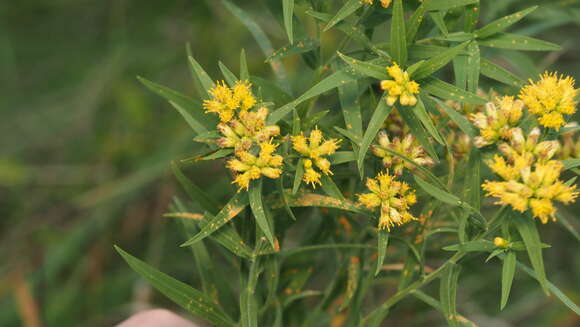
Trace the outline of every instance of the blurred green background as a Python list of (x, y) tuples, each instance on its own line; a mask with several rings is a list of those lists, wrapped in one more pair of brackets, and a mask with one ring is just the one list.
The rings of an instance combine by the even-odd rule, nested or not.
[[(109, 326), (137, 311), (152, 306), (175, 307), (131, 272), (111, 246), (115, 244), (180, 279), (195, 283), (192, 274), (194, 263), (187, 250), (177, 246), (183, 240), (180, 225), (162, 216), (174, 195), (180, 192), (170, 172), (170, 161), (191, 156), (199, 149), (191, 140), (193, 135), (185, 122), (165, 101), (143, 87), (136, 79), (137, 75), (194, 96), (193, 85), (187, 65), (185, 46), (189, 42), (193, 55), (212, 76), (218, 76), (218, 59), (237, 72), (240, 48), (246, 48), (252, 75), (270, 78), (272, 74), (259, 47), (245, 27), (225, 9), (221, 1), (199, 0), (138, 1), (134, 0), (20, 0), (0, 3), (0, 259), (0, 326), (89, 326)], [(577, 1), (483, 1), (482, 22), (517, 11), (536, 3), (545, 5), (513, 28), (512, 32), (536, 36), (562, 45), (563, 51), (551, 53), (502, 52), (493, 59), (522, 77), (533, 77), (547, 68), (580, 78), (580, 6)], [(477, 264), (478, 273), (462, 278), (460, 294), (464, 314), (482, 326), (575, 326), (579, 318), (553, 298), (546, 298), (534, 282), (523, 276), (517, 275), (511, 301), (506, 310), (499, 312), (500, 274), (498, 266)], [(580, 257), (576, 240), (555, 223), (542, 227), (543, 238), (554, 247), (545, 256), (548, 276), (578, 303), (580, 299)], [(268, 34), (276, 49), (287, 43), (279, 18), (280, 1), (268, 0), (234, 2), (249, 13)], [(201, 185), (212, 186), (215, 176), (224, 174), (224, 169), (206, 164), (199, 164), (185, 171)], [(416, 302), (403, 302), (394, 320), (404, 327), (417, 310)], [(298, 84), (293, 77), (309, 70), (298, 56), (284, 61), (294, 85)], [(325, 41), (331, 50), (334, 40), (331, 34)]]

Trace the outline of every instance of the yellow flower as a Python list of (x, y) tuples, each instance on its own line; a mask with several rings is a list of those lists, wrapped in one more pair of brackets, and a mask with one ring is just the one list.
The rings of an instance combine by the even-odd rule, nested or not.
[(494, 143), (502, 139), (507, 139), (510, 134), (510, 130), (518, 124), (522, 116), (522, 111), (524, 103), (520, 100), (514, 100), (514, 97), (509, 96), (505, 96), (500, 98), (495, 98), (494, 101), (486, 104), (485, 113), (479, 112), (470, 115), (469, 118), (480, 131), (480, 135), (474, 138), (474, 144), (478, 147), (486, 146)]
[[(392, 1), (393, 0), (380, 0), (382, 7), (387, 8), (389, 7)], [(362, 4), (371, 5), (374, 3), (374, 0), (360, 0)]]
[(382, 158), (382, 162), (386, 168), (393, 168), (395, 175), (402, 175), (403, 167), (413, 171), (416, 169), (416, 166), (405, 161), (399, 157), (392, 154), (385, 150), (391, 150), (407, 157), (416, 163), (423, 166), (433, 166), (435, 163), (425, 152), (422, 146), (418, 144), (413, 135), (409, 134), (402, 139), (399, 137), (395, 137), (392, 142), (385, 131), (380, 131), (377, 137), (378, 144), (374, 144), (371, 146), (371, 150), (375, 156)]
[(279, 178), (282, 172), (283, 171), (279, 168), (283, 163), (283, 158), (279, 155), (273, 154), (277, 146), (277, 145), (270, 142), (259, 143), (260, 149), (259, 155), (257, 157), (249, 152), (244, 150), (235, 152), (236, 158), (235, 158), (228, 161), (227, 166), (230, 169), (236, 174), (236, 177), (232, 183), (236, 184), (242, 189), (248, 189), (250, 181), (255, 179), (259, 179), (262, 175), (274, 179)]
[(542, 126), (559, 130), (565, 123), (564, 115), (571, 115), (575, 113), (577, 103), (574, 99), (579, 91), (574, 88), (575, 80), (569, 76), (559, 75), (554, 72), (545, 72), (541, 76), (539, 81), (534, 82), (530, 79), (530, 84), (522, 88), (518, 97), (525, 103), (531, 113), (539, 117), (539, 122)]
[(254, 144), (258, 144), (266, 141), (280, 134), (280, 128), (276, 125), (266, 126), (266, 119), (268, 115), (268, 108), (262, 107), (255, 112), (246, 110), (240, 112), (237, 119), (233, 119), (226, 123), (222, 122), (217, 125), (217, 129), (224, 136), (216, 141), (221, 148), (233, 148), (238, 151), (241, 150), (248, 150)]
[(410, 80), (408, 72), (404, 71), (395, 63), (391, 66), (387, 67), (387, 72), (394, 80), (385, 80), (381, 81), (381, 88), (388, 93), (386, 100), (388, 105), (393, 106), (398, 99), (400, 104), (406, 106), (414, 106), (417, 102), (417, 98), (413, 95), (419, 93), (419, 85), (417, 82)]
[(360, 203), (369, 209), (374, 209), (380, 206), (380, 215), (378, 227), (380, 229), (390, 231), (391, 227), (398, 226), (417, 219), (409, 212), (409, 207), (416, 203), (416, 198), (415, 191), (411, 189), (407, 183), (397, 181), (395, 176), (392, 176), (387, 173), (379, 173), (374, 179), (368, 178), (366, 184), (371, 193), (358, 194), (358, 198)]
[(482, 186), (488, 196), (497, 197), (496, 204), (509, 205), (515, 210), (522, 212), (531, 209), (533, 217), (540, 219), (542, 223), (546, 223), (550, 217), (554, 221), (556, 209), (553, 205), (553, 201), (558, 201), (567, 204), (574, 202), (579, 194), (576, 190), (576, 186), (566, 186), (559, 178), (563, 165), (560, 161), (555, 160), (551, 160), (543, 162), (536, 162), (533, 166), (529, 165), (518, 169), (513, 166), (507, 165), (508, 169), (513, 169), (509, 174), (498, 168), (501, 157), (496, 156), (495, 161), (495, 165), (491, 165), (492, 170), (502, 177), (505, 181), (486, 181)]
[(509, 161), (515, 163), (520, 168), (524, 166), (528, 166), (535, 160), (542, 162), (550, 160), (560, 150), (560, 144), (557, 140), (545, 141), (538, 143), (540, 132), (539, 128), (535, 128), (531, 130), (527, 137), (524, 137), (523, 132), (520, 128), (512, 128), (509, 138), (509, 143), (503, 143), (498, 146), (498, 149), (507, 157)]
[(497, 247), (503, 248), (507, 248), (509, 246), (509, 242), (507, 240), (500, 237), (495, 237), (494, 240), (494, 245)]
[(328, 156), (332, 154), (338, 149), (340, 140), (334, 139), (324, 140), (324, 137), (321, 131), (316, 128), (310, 132), (309, 138), (302, 134), (291, 137), (294, 150), (307, 158), (303, 163), (304, 171), (303, 179), (305, 183), (310, 183), (314, 188), (316, 184), (321, 184), (320, 180), (321, 174), (317, 172), (314, 168), (315, 165), (320, 171), (326, 175), (332, 175), (331, 166), (331, 162), (324, 156)]
[(227, 122), (231, 120), (238, 109), (243, 111), (252, 108), (257, 102), (251, 90), (251, 84), (247, 81), (237, 81), (233, 88), (229, 88), (224, 81), (218, 81), (214, 87), (208, 91), (212, 99), (204, 100), (203, 105), (207, 112), (216, 113), (222, 122)]

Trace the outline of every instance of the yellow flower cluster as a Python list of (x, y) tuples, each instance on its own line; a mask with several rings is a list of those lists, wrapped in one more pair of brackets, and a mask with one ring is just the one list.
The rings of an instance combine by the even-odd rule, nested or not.
[(417, 99), (414, 94), (419, 94), (419, 84), (416, 82), (411, 80), (408, 72), (404, 71), (395, 63), (391, 66), (387, 67), (387, 72), (394, 80), (385, 80), (381, 81), (381, 87), (383, 91), (388, 92), (388, 95), (386, 99), (388, 105), (393, 106), (398, 99), (402, 106), (413, 106), (417, 103)]
[(553, 204), (553, 200), (566, 204), (574, 202), (579, 193), (575, 190), (576, 186), (568, 186), (558, 179), (563, 168), (561, 161), (551, 160), (559, 148), (559, 143), (555, 141), (546, 141), (538, 143), (540, 132), (536, 127), (525, 139), (520, 128), (515, 128), (510, 137), (510, 144), (504, 143), (498, 147), (505, 157), (497, 155), (486, 164), (505, 181), (486, 181), (482, 186), (489, 196), (498, 197), (496, 204), (509, 205), (515, 210), (522, 212), (531, 209), (532, 215), (545, 223), (551, 218), (555, 220), (556, 209)]
[(217, 142), (220, 147), (225, 148), (233, 148), (237, 151), (242, 150), (249, 150), (252, 145), (261, 143), (267, 141), (280, 134), (280, 128), (276, 125), (266, 126), (266, 119), (269, 112), (267, 108), (261, 107), (256, 112), (245, 110), (238, 113), (238, 118), (232, 119), (228, 122), (222, 122), (217, 125), (217, 128), (223, 136)]
[(530, 84), (521, 89), (519, 97), (526, 105), (531, 113), (537, 116), (541, 126), (558, 130), (561, 126), (565, 125), (564, 115), (573, 115), (576, 111), (576, 106), (577, 102), (574, 100), (578, 92), (574, 87), (575, 81), (572, 77), (545, 72), (537, 83), (530, 80)]
[(241, 189), (243, 188), (248, 189), (251, 180), (259, 179), (262, 175), (274, 179), (279, 178), (283, 171), (279, 168), (283, 163), (283, 159), (281, 155), (273, 154), (278, 145), (270, 142), (263, 142), (259, 144), (260, 150), (259, 154), (257, 157), (249, 152), (244, 150), (236, 152), (236, 158), (230, 159), (227, 163), (227, 167), (233, 171), (236, 175), (235, 181), (231, 182), (237, 184)]
[(516, 100), (510, 96), (505, 96), (500, 98), (495, 98), (494, 102), (490, 102), (486, 104), (485, 112), (478, 112), (470, 115), (469, 118), (480, 131), (480, 135), (474, 138), (474, 142), (475, 146), (480, 147), (486, 146), (497, 142), (502, 139), (507, 139), (511, 133), (511, 129), (518, 124), (522, 116), (524, 103), (520, 100)]
[(366, 184), (371, 193), (358, 194), (358, 198), (360, 203), (369, 209), (373, 209), (380, 207), (380, 215), (378, 227), (381, 231), (385, 229), (390, 231), (391, 227), (399, 226), (416, 219), (409, 211), (410, 206), (416, 203), (416, 198), (415, 191), (411, 189), (407, 183), (397, 181), (395, 176), (392, 176), (387, 173), (380, 173), (374, 178), (368, 178)]
[(425, 152), (422, 146), (420, 146), (412, 134), (407, 134), (404, 138), (396, 137), (391, 141), (385, 131), (380, 131), (377, 137), (378, 144), (374, 144), (371, 146), (371, 150), (375, 156), (382, 158), (382, 162), (386, 168), (392, 168), (395, 175), (402, 175), (404, 167), (410, 170), (415, 170), (416, 166), (385, 150), (391, 150), (407, 157), (416, 163), (423, 166), (433, 166), (435, 163)]
[(247, 81), (237, 81), (233, 87), (229, 88), (224, 81), (218, 82), (217, 82), (215, 87), (209, 90), (209, 93), (212, 99), (204, 100), (203, 105), (207, 112), (216, 113), (222, 122), (229, 122), (234, 116), (237, 109), (244, 111), (254, 107), (257, 101), (251, 90), (251, 84)]
[[(392, 1), (393, 0), (380, 0), (382, 7), (387, 8), (389, 7)], [(374, 0), (361, 0), (361, 1), (363, 4), (372, 5), (374, 2)]]
[(292, 136), (293, 149), (306, 158), (303, 162), (304, 172), (303, 181), (310, 184), (315, 187), (316, 183), (321, 184), (320, 180), (321, 174), (314, 169), (314, 166), (318, 167), (323, 174), (328, 175), (333, 175), (330, 169), (331, 165), (330, 161), (323, 157), (333, 154), (338, 149), (340, 140), (334, 139), (324, 140), (324, 137), (321, 131), (316, 128), (310, 132), (309, 138), (301, 134), (296, 136)]

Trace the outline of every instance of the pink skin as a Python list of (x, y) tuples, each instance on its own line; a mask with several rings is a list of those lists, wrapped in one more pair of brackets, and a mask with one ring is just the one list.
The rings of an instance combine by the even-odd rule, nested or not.
[(119, 324), (117, 327), (202, 327), (189, 321), (166, 309), (153, 309), (151, 310), (143, 311), (135, 314)]

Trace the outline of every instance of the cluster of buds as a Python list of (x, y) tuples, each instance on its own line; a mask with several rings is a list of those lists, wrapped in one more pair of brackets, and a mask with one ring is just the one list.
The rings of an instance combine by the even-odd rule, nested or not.
[(238, 119), (233, 119), (228, 122), (222, 122), (217, 125), (217, 128), (223, 136), (217, 142), (220, 147), (225, 148), (233, 148), (237, 151), (244, 150), (249, 150), (253, 144), (259, 144), (267, 141), (280, 134), (280, 128), (276, 125), (266, 126), (266, 119), (268, 115), (268, 108), (262, 107), (255, 111), (241, 111), (238, 115)]
[(398, 136), (409, 133), (410, 130), (407, 124), (405, 124), (401, 116), (397, 110), (392, 110), (388, 117), (385, 120), (383, 124), (383, 128), (387, 130), (391, 135), (398, 135)]
[(251, 180), (259, 179), (262, 175), (273, 179), (279, 178), (282, 173), (281, 167), (283, 163), (283, 159), (281, 155), (273, 154), (277, 147), (278, 146), (270, 141), (268, 142), (263, 142), (259, 144), (260, 150), (258, 156), (253, 154), (248, 151), (242, 150), (236, 152), (236, 157), (227, 161), (227, 167), (233, 171), (236, 176), (232, 183), (236, 184), (242, 189), (248, 189)]
[(538, 117), (538, 121), (543, 127), (558, 129), (565, 125), (564, 115), (573, 115), (576, 111), (576, 103), (575, 98), (578, 92), (574, 87), (575, 81), (571, 76), (558, 76), (558, 74), (545, 72), (537, 83), (530, 80), (530, 84), (522, 88), (518, 97), (525, 103), (530, 112)]
[[(580, 158), (580, 139), (574, 139), (575, 131), (570, 131), (561, 134), (562, 146), (560, 153), (559, 158), (563, 160), (567, 159)], [(576, 127), (579, 125), (575, 122), (569, 123), (564, 127), (569, 127), (571, 128)]]
[(549, 218), (555, 219), (556, 210), (552, 201), (557, 201), (567, 204), (574, 202), (579, 193), (575, 190), (576, 186), (568, 186), (559, 179), (560, 174), (563, 169), (563, 164), (557, 160), (551, 160), (559, 149), (559, 143), (555, 141), (546, 141), (538, 143), (540, 131), (535, 127), (525, 139), (520, 128), (515, 128), (512, 133), (509, 144), (505, 143), (501, 144), (499, 148), (505, 158), (496, 154), (493, 159), (487, 162), (492, 171), (501, 177), (505, 181), (486, 181), (482, 186), (489, 196), (498, 198), (496, 204), (509, 205), (515, 210), (522, 212), (531, 209), (532, 215), (543, 223), (547, 222)]
[(419, 85), (417, 82), (410, 80), (410, 77), (407, 71), (403, 71), (396, 63), (391, 66), (387, 67), (387, 72), (394, 80), (385, 80), (381, 81), (381, 89), (388, 93), (386, 100), (388, 105), (392, 107), (398, 99), (401, 105), (406, 106), (414, 106), (417, 102), (415, 95), (419, 93)]
[(248, 110), (256, 105), (257, 101), (251, 90), (251, 84), (247, 81), (237, 81), (233, 87), (231, 88), (226, 85), (224, 81), (218, 81), (214, 87), (208, 91), (212, 99), (204, 100), (203, 105), (207, 112), (219, 114), (220, 121), (227, 122), (233, 118), (237, 110), (243, 111)]
[[(380, 3), (382, 7), (387, 8), (389, 7), (392, 1), (393, 0), (380, 0)], [(374, 3), (374, 0), (360, 0), (362, 4), (371, 5)]]
[(509, 138), (511, 131), (519, 122), (522, 116), (524, 103), (520, 100), (516, 100), (510, 96), (506, 96), (499, 98), (495, 98), (494, 101), (486, 104), (485, 112), (480, 112), (469, 115), (469, 118), (480, 131), (480, 135), (474, 138), (474, 144), (478, 147), (486, 146), (497, 142), (503, 139)]
[(321, 184), (320, 180), (321, 174), (313, 168), (316, 167), (325, 175), (333, 175), (330, 169), (331, 165), (330, 161), (325, 157), (334, 153), (338, 148), (339, 139), (334, 139), (324, 140), (324, 137), (321, 131), (316, 128), (311, 131), (309, 137), (304, 136), (302, 133), (300, 135), (292, 136), (293, 149), (305, 157), (303, 161), (303, 166), (304, 170), (303, 181), (311, 184), (314, 188), (317, 184)]
[(380, 207), (380, 215), (378, 229), (390, 231), (391, 227), (399, 226), (416, 219), (409, 211), (410, 207), (416, 202), (416, 198), (415, 191), (411, 189), (408, 183), (397, 181), (395, 176), (390, 175), (387, 173), (380, 173), (374, 178), (368, 178), (366, 184), (367, 188), (371, 193), (358, 194), (359, 203), (372, 210)]
[(422, 146), (420, 146), (412, 134), (407, 134), (404, 138), (396, 137), (391, 141), (385, 131), (380, 131), (377, 137), (378, 144), (374, 144), (371, 146), (371, 150), (375, 156), (382, 158), (382, 162), (386, 168), (391, 168), (395, 175), (402, 175), (404, 167), (410, 170), (416, 169), (416, 166), (391, 153), (388, 150), (398, 153), (410, 159), (420, 166), (433, 166), (435, 163), (425, 152)]

